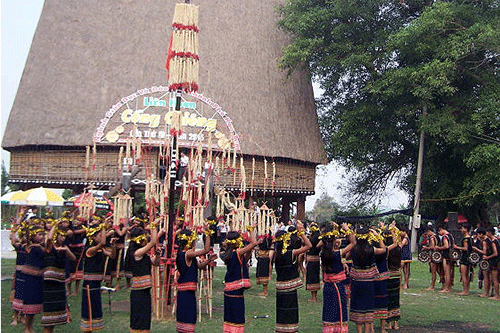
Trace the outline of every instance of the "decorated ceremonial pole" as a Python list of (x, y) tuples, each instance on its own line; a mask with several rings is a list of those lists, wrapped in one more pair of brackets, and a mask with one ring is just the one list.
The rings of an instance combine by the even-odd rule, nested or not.
[[(178, 137), (181, 133), (181, 111), (182, 92), (198, 91), (198, 76), (199, 66), (197, 26), (198, 20), (198, 6), (191, 5), (189, 0), (184, 3), (176, 3), (172, 26), (172, 30), (166, 63), (167, 76), (170, 91), (175, 91), (175, 110), (172, 116), (172, 122), (170, 132), (172, 140), (171, 145), (169, 171), (170, 175), (169, 204), (168, 203), (169, 215), (167, 233), (167, 243), (166, 254), (168, 261), (167, 268), (167, 277), (171, 277), (173, 266), (174, 225), (176, 220), (175, 199), (178, 164)], [(172, 283), (167, 284), (167, 304), (171, 304), (171, 287)]]

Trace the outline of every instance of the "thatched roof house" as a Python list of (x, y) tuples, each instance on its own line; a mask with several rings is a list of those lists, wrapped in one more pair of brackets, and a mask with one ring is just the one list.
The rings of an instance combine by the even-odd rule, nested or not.
[[(107, 111), (121, 99), (143, 88), (166, 85), (165, 62), (175, 1), (135, 0), (97, 1), (93, 0), (73, 2), (46, 0), (43, 9), (2, 142), (3, 148), (11, 152), (11, 181), (27, 184), (42, 183), (48, 186), (64, 186), (70, 184), (84, 184), (81, 171), (85, 162), (85, 146), (92, 146), (97, 126)], [(301, 185), (293, 181), (279, 186), (284, 194), (288, 190), (304, 195), (314, 192), (314, 170), (316, 165), (324, 162), (324, 152), (318, 127), (311, 81), (308, 72), (298, 71), (287, 79), (285, 73), (277, 69), (277, 59), (288, 39), (286, 35), (276, 27), (276, 8), (280, 0), (222, 1), (191, 1), (199, 6), (200, 92), (214, 101), (230, 116), (235, 129), (240, 135), (241, 153), (247, 156), (272, 157), (284, 173), (297, 172), (296, 178), (308, 182)], [(98, 148), (100, 161), (94, 180), (107, 185), (113, 184), (116, 173), (116, 147), (106, 145)]]

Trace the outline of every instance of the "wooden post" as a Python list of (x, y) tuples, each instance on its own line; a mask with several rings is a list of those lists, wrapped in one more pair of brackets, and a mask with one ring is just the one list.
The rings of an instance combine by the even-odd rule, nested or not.
[(303, 222), (305, 219), (305, 203), (306, 199), (305, 196), (301, 195), (300, 195), (297, 200), (297, 219)]
[[(419, 148), (417, 166), (416, 183), (414, 197), (414, 205), (412, 221), (411, 226), (411, 250), (412, 254), (418, 252), (417, 241), (417, 229), (415, 225), (419, 214), (420, 201), (421, 187), (421, 182), (423, 165), (424, 145), (425, 132), (422, 129), (420, 133)], [(427, 113), (427, 108), (428, 107), (424, 106), (422, 116), (425, 117)]]

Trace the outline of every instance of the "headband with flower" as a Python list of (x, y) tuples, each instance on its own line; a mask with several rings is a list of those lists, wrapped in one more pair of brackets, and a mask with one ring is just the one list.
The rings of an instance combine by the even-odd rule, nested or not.
[(94, 243), (93, 242), (92, 238), (90, 238), (103, 229), (104, 225), (105, 224), (100, 224), (99, 226), (95, 227), (90, 227), (82, 226), (86, 233), (86, 237), (88, 238), (90, 244)]
[(319, 239), (330, 238), (335, 238), (339, 237), (340, 234), (339, 231), (334, 229), (334, 230), (321, 234), (321, 236), (319, 236)]
[(192, 232), (190, 235), (184, 234), (182, 234), (182, 233), (177, 236), (178, 240), (182, 240), (187, 242), (187, 246), (190, 247), (194, 241), (198, 239), (196, 232)]
[(356, 239), (363, 239), (367, 240), (368, 243), (371, 244), (380, 242), (383, 238), (381, 235), (376, 235), (371, 232), (369, 232), (362, 234), (356, 233)]
[(60, 229), (56, 226), (54, 230), (54, 233), (52, 237), (52, 242), (55, 243), (58, 235), (60, 235), (67, 236), (67, 232), (63, 230)]
[(311, 232), (319, 231), (320, 229), (316, 226), (318, 225), (314, 224), (310, 226), (309, 229)]
[(290, 239), (293, 234), (297, 233), (297, 229), (293, 231), (287, 232), (275, 238), (274, 242), (281, 242), (283, 243), (282, 254), (285, 254), (290, 244)]
[(146, 240), (148, 236), (144, 233), (142, 234), (137, 236), (130, 239), (131, 242), (135, 242), (135, 243), (139, 244), (144, 240)]
[(243, 239), (240, 234), (240, 236), (238, 238), (230, 240), (228, 239), (225, 240), (227, 244), (233, 245), (234, 248), (239, 248), (243, 247)]

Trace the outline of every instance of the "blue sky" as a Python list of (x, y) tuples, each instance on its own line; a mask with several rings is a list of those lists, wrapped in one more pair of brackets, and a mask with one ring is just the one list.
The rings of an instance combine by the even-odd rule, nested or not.
[[(1, 137), (3, 138), (4, 131), (8, 118), (22, 74), (43, 5), (44, 0), (1, 0), (0, 14), (1, 28), (0, 40), (1, 50), (0, 66), (1, 78)], [(314, 201), (324, 192), (335, 198), (336, 202), (342, 204), (342, 191), (337, 188), (346, 182), (344, 169), (332, 163), (327, 166), (326, 170), (318, 171), (316, 179), (316, 195), (308, 197), (305, 208), (309, 210), (313, 208)], [(386, 192), (378, 204), (385, 208), (398, 208), (400, 204), (406, 204), (407, 196), (403, 193), (391, 187)], [(2, 160), (8, 168), (9, 160), (9, 153), (2, 150)]]

